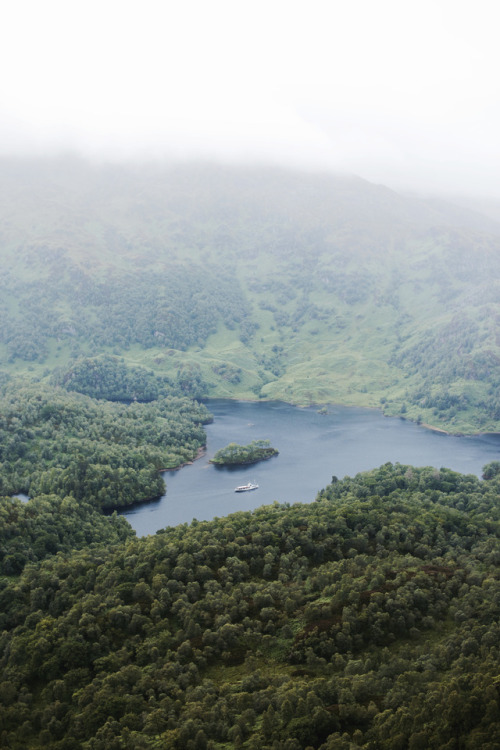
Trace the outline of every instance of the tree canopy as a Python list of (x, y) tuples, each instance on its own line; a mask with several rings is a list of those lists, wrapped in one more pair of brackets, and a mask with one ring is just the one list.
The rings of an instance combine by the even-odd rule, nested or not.
[(155, 536), (53, 554), (40, 563), (27, 565), (19, 578), (2, 578), (0, 589), (0, 668), (0, 734), (3, 746), (17, 748), (201, 747), (318, 748), (484, 748), (494, 750), (500, 742), (500, 700), (498, 691), (500, 599), (498, 477), (483, 481), (446, 470), (387, 464), (374, 471), (331, 483), (311, 505), (276, 505), (215, 520), (166, 529)]
[(164, 482), (159, 472), (194, 459), (206, 440), (203, 425), (212, 419), (205, 407), (184, 396), (167, 396), (147, 404), (136, 402), (126, 404), (96, 400), (80, 394), (37, 384), (6, 384), (0, 402), (0, 493), (7, 496), (21, 491), (31, 496), (46, 494), (69, 495), (103, 508), (114, 508), (164, 495)]
[(253, 440), (250, 444), (243, 446), (235, 443), (231, 443), (216, 452), (210, 462), (220, 466), (240, 465), (251, 464), (266, 460), (279, 453), (279, 451), (271, 446), (269, 440)]

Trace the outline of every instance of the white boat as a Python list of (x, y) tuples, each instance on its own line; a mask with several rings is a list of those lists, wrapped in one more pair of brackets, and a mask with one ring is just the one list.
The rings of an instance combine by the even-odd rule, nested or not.
[(234, 491), (237, 492), (244, 492), (252, 490), (258, 489), (259, 485), (255, 483), (248, 483), (248, 484), (237, 486)]

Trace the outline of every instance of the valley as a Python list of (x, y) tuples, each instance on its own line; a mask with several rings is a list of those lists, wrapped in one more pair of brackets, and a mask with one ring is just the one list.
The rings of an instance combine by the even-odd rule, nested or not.
[[(106, 164), (67, 158), (1, 159), (0, 184), (0, 746), (14, 750), (415, 750), (495, 750), (499, 747), (500, 473), (497, 436), (500, 431), (500, 228), (495, 207), (477, 200), (452, 202), (403, 194), (352, 176), (202, 163)], [(207, 460), (227, 444), (269, 440), (280, 454), (253, 467), (214, 467)], [(236, 509), (234, 487), (247, 483), (249, 470), (267, 478), (251, 496), (253, 505)], [(227, 477), (227, 489), (212, 480)]]
[(402, 415), (455, 433), (494, 432), (500, 430), (500, 412), (497, 405), (499, 350), (497, 339), (500, 229), (491, 218), (468, 210), (398, 194), (356, 178), (204, 165), (138, 168), (120, 166), (95, 168), (62, 160), (55, 165), (42, 162), (31, 165), (27, 190), (21, 168), (4, 169), (1, 190), (4, 203), (2, 254), (6, 272), (1, 280), (3, 325), (0, 346), (0, 370), (40, 378), (83, 357), (114, 356), (173, 379), (182, 372), (186, 391), (195, 396), (284, 400), (299, 405), (327, 403), (379, 407), (388, 415)]

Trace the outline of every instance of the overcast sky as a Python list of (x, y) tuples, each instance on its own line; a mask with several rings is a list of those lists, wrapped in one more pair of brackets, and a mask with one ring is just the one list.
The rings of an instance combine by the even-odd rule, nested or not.
[(493, 0), (300, 0), (140, 0), (13, 0), (3, 5), (0, 30), (0, 150), (6, 154), (76, 150), (92, 156), (123, 157), (207, 157), (251, 161), (270, 160), (295, 166), (348, 171), (394, 186), (482, 193), (500, 197), (500, 48), (498, 37), (500, 6)]

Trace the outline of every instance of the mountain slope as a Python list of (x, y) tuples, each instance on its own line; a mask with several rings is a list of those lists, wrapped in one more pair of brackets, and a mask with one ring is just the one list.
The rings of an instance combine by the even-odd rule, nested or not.
[(454, 431), (499, 430), (500, 426), (498, 321), (499, 317), (500, 239), (490, 218), (443, 203), (420, 200), (353, 177), (293, 173), (276, 169), (219, 167), (207, 164), (148, 166), (90, 166), (74, 160), (4, 163), (0, 182), (0, 252), (5, 272), (0, 280), (2, 325), (0, 341), (0, 367), (8, 372), (29, 371), (39, 376), (80, 356), (123, 355), (129, 364), (144, 365), (170, 377), (185, 369), (196, 373), (206, 395), (282, 399), (298, 403), (331, 402), (375, 406)]

